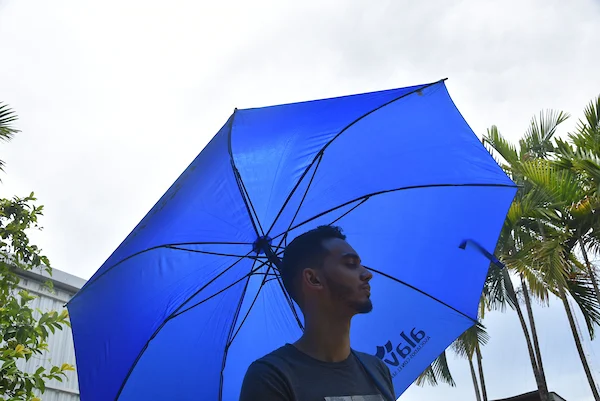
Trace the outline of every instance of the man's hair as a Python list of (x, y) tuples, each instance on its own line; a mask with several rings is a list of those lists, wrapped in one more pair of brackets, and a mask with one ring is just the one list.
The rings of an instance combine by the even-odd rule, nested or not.
[(285, 288), (292, 298), (301, 306), (301, 302), (298, 284), (298, 280), (303, 269), (310, 267), (322, 267), (327, 251), (323, 244), (325, 240), (336, 238), (345, 240), (346, 236), (342, 232), (341, 227), (325, 225), (316, 228), (306, 232), (295, 238), (285, 249), (280, 272), (283, 282)]

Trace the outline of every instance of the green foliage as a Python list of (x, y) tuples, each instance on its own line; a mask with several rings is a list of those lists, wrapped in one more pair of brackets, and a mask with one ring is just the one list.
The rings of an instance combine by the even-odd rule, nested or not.
[(457, 385), (456, 384), (452, 376), (449, 368), (445, 351), (438, 356), (424, 372), (416, 379), (415, 383), (419, 386), (427, 384), (434, 386), (438, 385), (439, 382), (443, 382), (453, 387)]
[(67, 310), (62, 312), (33, 310), (30, 304), (36, 297), (18, 287), (20, 279), (16, 272), (20, 270), (42, 269), (51, 275), (51, 268), (48, 260), (37, 246), (30, 243), (27, 230), (38, 228), (38, 217), (42, 215), (42, 206), (34, 206), (36, 199), (33, 193), (26, 198), (0, 199), (0, 382), (0, 401), (29, 401), (40, 400), (35, 396), (35, 392), (43, 393), (49, 380), (62, 381), (66, 376), (66, 372), (74, 369), (70, 364), (64, 364), (47, 369), (40, 367), (33, 373), (26, 373), (17, 366), (20, 360), (28, 361), (33, 357), (43, 355), (48, 346), (47, 342), (49, 335), (69, 324)]
[(472, 359), (475, 354), (477, 349), (486, 344), (489, 340), (489, 336), (484, 327), (481, 323), (477, 323), (462, 334), (451, 346), (455, 353), (463, 358)]
[[(600, 253), (600, 155), (600, 96), (584, 110), (585, 118), (579, 121), (575, 132), (569, 135), (569, 142), (555, 138), (558, 129), (570, 116), (565, 112), (546, 111), (533, 118), (523, 137), (516, 146), (504, 138), (496, 126), (489, 128), (482, 142), (514, 182), (520, 187), (509, 210), (495, 252), (509, 270), (491, 266), (483, 289), (478, 316), (483, 319), (487, 310), (519, 309), (520, 301), (508, 271), (515, 273), (524, 279), (531, 294), (544, 303), (548, 302), (550, 294), (564, 297), (565, 291), (575, 300), (586, 321), (588, 330), (593, 339), (596, 326), (600, 324), (600, 301), (594, 267), (580, 262), (576, 253), (577, 246), (594, 254)], [(482, 326), (476, 325), (458, 338), (451, 347), (456, 354), (471, 360), (489, 338)], [(454, 385), (444, 352), (416, 379), (419, 385), (443, 382)], [(532, 360), (534, 367), (538, 361)]]
[[(593, 325), (600, 322), (597, 317), (600, 310), (600, 303), (592, 297), (582, 297), (581, 275), (591, 275), (581, 264), (571, 262), (577, 260), (576, 247), (580, 240), (593, 251), (600, 249), (598, 240), (600, 228), (600, 214), (596, 212), (600, 207), (599, 187), (600, 179), (599, 155), (596, 151), (600, 142), (600, 129), (598, 121), (600, 98), (588, 106), (585, 111), (586, 118), (579, 121), (576, 132), (569, 135), (570, 143), (555, 137), (558, 126), (568, 118), (567, 113), (547, 111), (533, 119), (518, 148), (510, 144), (499, 132), (496, 126), (490, 128), (484, 138), (484, 143), (505, 160), (503, 167), (520, 188), (508, 213), (496, 251), (508, 268), (523, 275), (533, 295), (543, 302), (547, 302), (549, 293), (559, 294), (558, 288), (563, 288), (575, 299), (587, 322), (589, 331), (593, 334)], [(501, 282), (490, 287), (494, 296), (492, 300), (499, 300)]]
[[(0, 141), (9, 141), (15, 133), (20, 132), (12, 126), (12, 123), (17, 120), (17, 116), (7, 105), (0, 102)], [(3, 171), (4, 163), (1, 159), (0, 162), (0, 171)]]

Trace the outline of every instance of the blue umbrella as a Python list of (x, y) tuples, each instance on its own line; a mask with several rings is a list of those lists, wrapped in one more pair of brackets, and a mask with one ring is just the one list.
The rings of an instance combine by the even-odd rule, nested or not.
[(251, 361), (301, 336), (302, 315), (283, 288), (276, 264), (286, 244), (299, 234), (322, 224), (338, 224), (374, 273), (372, 297), (374, 311), (353, 319), (351, 339), (354, 349), (376, 355), (389, 365), (398, 397), (449, 344), (476, 322), (479, 298), (498, 236), (516, 188), (475, 136), (451, 100), (443, 81), (429, 84), (330, 99), (235, 111), (218, 133), (68, 305), (71, 317), (82, 401), (237, 400), (244, 374)]

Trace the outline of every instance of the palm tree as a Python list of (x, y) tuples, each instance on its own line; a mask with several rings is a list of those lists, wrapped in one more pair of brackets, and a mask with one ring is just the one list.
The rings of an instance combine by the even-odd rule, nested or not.
[[(569, 117), (566, 113), (542, 112), (538, 118), (534, 118), (517, 149), (503, 138), (496, 127), (490, 128), (483, 140), (505, 160), (503, 167), (521, 188), (510, 209), (498, 243), (497, 253), (520, 282), (520, 291), (515, 290), (509, 272), (492, 265), (484, 290), (479, 314), (482, 319), (486, 309), (504, 309), (508, 306), (517, 312), (522, 327), (541, 399), (545, 401), (549, 398), (536, 327), (531, 305), (531, 295), (547, 304), (551, 292), (562, 300), (584, 368), (596, 399), (597, 394), (582, 347), (568, 299), (569, 295), (575, 300), (585, 319), (590, 335), (594, 337), (594, 326), (600, 322), (600, 303), (595, 276), (587, 255), (586, 246), (597, 253), (600, 248), (600, 233), (598, 195), (600, 191), (600, 171), (598, 164), (600, 149), (599, 120), (600, 122), (600, 98), (586, 109), (586, 122), (580, 122), (578, 132), (570, 137), (577, 149), (568, 148), (558, 140), (556, 147), (552, 141), (558, 126)], [(442, 381), (453, 384), (444, 352), (419, 379), (418, 384)], [(477, 381), (471, 353), (470, 366), (478, 401), (486, 395), (479, 346), (475, 348), (481, 385)], [(577, 244), (581, 247), (585, 266), (577, 260), (574, 249)], [(582, 189), (596, 189), (595, 198), (583, 196)], [(584, 157), (576, 158), (571, 155), (588, 149), (594, 149), (596, 153), (585, 153)], [(564, 160), (552, 161), (557, 166), (550, 166), (547, 159), (562, 154)], [(557, 168), (576, 171), (570, 175), (556, 173)], [(526, 307), (527, 321), (521, 308), (519, 293)], [(582, 180), (582, 170), (587, 174)], [(587, 275), (581, 273), (587, 270)]]
[[(582, 243), (582, 219), (577, 218), (581, 211), (579, 203), (586, 197), (582, 181), (572, 170), (558, 169), (551, 160), (538, 159), (522, 163), (522, 170), (528, 179), (535, 184), (538, 190), (545, 191), (551, 201), (548, 205), (549, 209), (554, 210), (553, 217), (542, 224), (541, 241), (531, 242), (526, 248), (526, 253), (520, 254), (522, 263), (533, 266), (544, 275), (545, 279), (551, 291), (558, 295), (563, 303), (581, 361), (595, 399), (600, 401), (600, 396), (581, 345), (581, 341), (568, 300), (567, 293), (579, 277), (588, 273), (589, 282), (594, 282), (594, 271), (586, 271), (586, 267), (579, 262), (575, 254), (576, 245)], [(588, 309), (584, 313), (590, 334), (594, 338), (594, 325), (599, 323), (597, 309), (600, 303), (600, 299), (579, 299), (578, 303), (585, 301), (588, 305), (581, 310)], [(593, 283), (590, 289), (593, 293), (595, 289)], [(583, 218), (584, 223), (589, 219)]]
[(567, 299), (567, 291), (575, 299), (584, 314), (591, 335), (593, 335), (593, 326), (598, 323), (596, 314), (600, 301), (583, 296), (585, 285), (579, 278), (580, 263), (576, 263), (574, 247), (580, 237), (575, 234), (582, 231), (574, 223), (577, 209), (584, 194), (580, 178), (571, 171), (564, 169), (560, 171), (547, 159), (557, 151), (551, 140), (558, 125), (567, 119), (566, 113), (548, 112), (533, 120), (528, 131), (519, 144), (519, 151), (505, 140), (493, 126), (484, 140), (506, 160), (505, 169), (522, 188), (509, 211), (504, 231), (504, 240), (499, 242), (499, 251), (504, 262), (519, 275), (526, 304), (533, 338), (531, 345), (523, 317), (519, 316), (529, 349), (530, 357), (542, 399), (547, 399), (547, 390), (529, 296), (529, 290), (540, 299), (547, 302), (549, 291), (560, 297), (565, 308), (577, 347), (593, 393), (597, 398), (597, 391), (586, 360)]
[(557, 157), (556, 166), (562, 169), (570, 170), (577, 174), (583, 188), (583, 197), (572, 208), (572, 215), (576, 222), (577, 229), (576, 236), (585, 264), (585, 268), (593, 286), (597, 301), (600, 303), (600, 293), (596, 271), (589, 259), (588, 252), (600, 253), (600, 215), (598, 211), (600, 207), (600, 95), (594, 100), (592, 100), (584, 110), (584, 120), (579, 120), (574, 133), (569, 134), (569, 142), (557, 140)]
[[(481, 324), (476, 324), (462, 334), (451, 346), (456, 354), (467, 359), (469, 363), (470, 370), (477, 401), (488, 401), (483, 371), (482, 359), (481, 354), (480, 347), (488, 342), (489, 336)], [(473, 360), (475, 358), (477, 362), (477, 373), (475, 370)]]
[(488, 277), (496, 281), (489, 287), (493, 292), (489, 297), (489, 308), (504, 310), (507, 305), (517, 312), (524, 335), (541, 401), (549, 401), (549, 396), (531, 304), (528, 287), (524, 285), (527, 280), (536, 295), (542, 299), (547, 299), (546, 285), (536, 272), (520, 262), (519, 249), (532, 240), (530, 227), (536, 225), (535, 220), (546, 217), (546, 198), (529, 183), (525, 179), (519, 168), (523, 160), (538, 157), (545, 154), (552, 149), (550, 141), (558, 125), (566, 120), (567, 116), (562, 113), (545, 115), (541, 113), (539, 120), (534, 118), (518, 149), (503, 138), (496, 126), (492, 126), (484, 137), (483, 142), (491, 146), (507, 163), (500, 163), (516, 184), (521, 186), (508, 212), (498, 244), (496, 252), (508, 268), (517, 273), (521, 282), (530, 327), (531, 335), (510, 276), (506, 271), (498, 271)]
[(484, 401), (488, 401), (487, 390), (484, 378), (482, 359), (481, 350), (479, 344), (477, 344), (475, 351), (476, 351), (476, 355), (478, 364), (479, 378), (481, 386), (482, 396), (482, 400)]
[(432, 362), (428, 368), (426, 368), (416, 380), (415, 383), (420, 386), (427, 384), (434, 386), (438, 385), (440, 383), (445, 383), (453, 387), (456, 385), (449, 368), (447, 361), (446, 351), (444, 351)]
[[(532, 368), (540, 396), (541, 401), (545, 401), (549, 400), (548, 390), (543, 369), (539, 345), (535, 344), (537, 341), (537, 332), (533, 341), (528, 329), (525, 316), (519, 302), (518, 296), (509, 273), (506, 269), (500, 269), (496, 267), (491, 269), (488, 280), (487, 308), (491, 310), (505, 310), (507, 306), (516, 311), (522, 328), (531, 363)], [(532, 317), (531, 311), (528, 316)], [(533, 321), (530, 317), (529, 322)], [(525, 301), (530, 303), (530, 300)]]
[[(489, 341), (489, 336), (482, 325), (478, 323), (466, 331), (458, 338), (453, 343), (450, 347), (458, 355), (467, 359), (469, 364), (477, 401), (487, 401), (487, 395), (484, 378), (480, 346), (485, 344)], [(415, 383), (420, 386), (427, 384), (435, 386), (441, 383), (445, 383), (453, 387), (456, 385), (448, 365), (446, 351), (443, 351), (432, 363), (417, 379)], [(476, 372), (473, 361), (476, 356), (478, 367), (478, 372)]]
[[(15, 133), (20, 132), (11, 125), (18, 118), (15, 113), (11, 110), (9, 106), (0, 102), (0, 141), (9, 141)], [(0, 171), (3, 171), (4, 163), (1, 159), (0, 162)]]

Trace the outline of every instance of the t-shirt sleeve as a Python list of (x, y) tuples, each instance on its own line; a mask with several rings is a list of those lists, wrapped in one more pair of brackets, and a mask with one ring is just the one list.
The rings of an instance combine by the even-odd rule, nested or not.
[(292, 399), (289, 390), (289, 386), (281, 373), (271, 365), (265, 362), (260, 361), (256, 361), (249, 366), (243, 381), (240, 397), (240, 401), (291, 401)]
[(380, 369), (381, 369), (387, 385), (392, 395), (395, 396), (395, 392), (392, 378), (391, 373), (389, 368), (383, 361), (379, 361), (380, 365)]

